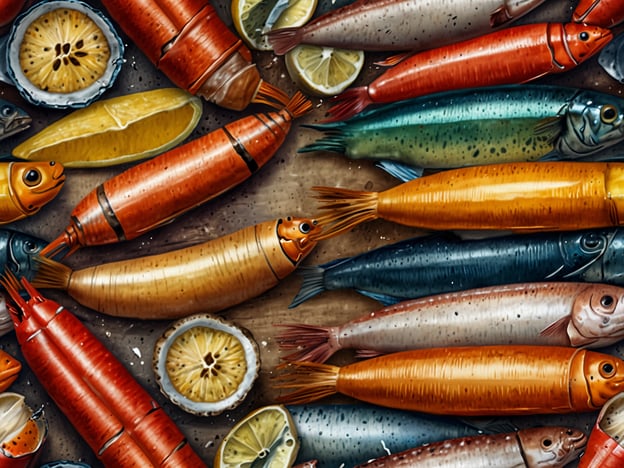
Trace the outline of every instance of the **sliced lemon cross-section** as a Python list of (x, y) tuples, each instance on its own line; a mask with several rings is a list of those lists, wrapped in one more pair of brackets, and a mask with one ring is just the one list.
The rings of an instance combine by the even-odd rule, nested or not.
[(333, 96), (340, 93), (353, 83), (363, 68), (365, 55), (363, 51), (357, 51), (310, 45), (299, 45), (285, 55), (285, 62), (287, 70), (291, 78), (301, 89), (311, 94), (319, 96)]
[(234, 27), (248, 46), (256, 50), (267, 51), (272, 49), (265, 34), (270, 30), (292, 27), (302, 26), (313, 16), (318, 0), (231, 0), (231, 11)]
[(238, 468), (247, 467), (282, 468), (291, 467), (295, 461), (299, 448), (298, 436), (290, 414), (283, 405), (269, 405), (255, 410), (249, 414), (235, 425), (222, 441), (218, 448), (214, 462), (214, 468)]

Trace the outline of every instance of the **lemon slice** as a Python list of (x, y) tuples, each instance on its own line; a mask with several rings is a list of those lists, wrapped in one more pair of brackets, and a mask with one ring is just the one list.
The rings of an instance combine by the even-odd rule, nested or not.
[(247, 467), (284, 468), (292, 466), (298, 454), (299, 444), (295, 426), (288, 410), (283, 405), (271, 405), (256, 409), (235, 425), (224, 438), (218, 448), (214, 462), (214, 468), (232, 468)]
[(85, 108), (77, 110), (52, 124), (14, 148), (13, 155), (19, 158), (37, 161), (57, 161), (68, 167), (98, 167), (129, 162), (159, 154), (182, 142), (195, 128), (202, 114), (202, 106), (201, 99), (177, 88), (163, 88), (98, 101)]
[(156, 343), (153, 362), (157, 382), (162, 392), (175, 404), (187, 412), (198, 415), (214, 415), (235, 407), (243, 400), (251, 389), (258, 375), (260, 367), (259, 351), (255, 342), (248, 331), (218, 317), (204, 314), (200, 314), (181, 319), (173, 324)]
[[(313, 16), (318, 0), (232, 0), (231, 7), (231, 13), (234, 26), (241, 37), (250, 48), (262, 51), (273, 50), (265, 34), (270, 30), (288, 27), (295, 27), (303, 25)], [(284, 9), (275, 20), (270, 19), (271, 13), (277, 5), (277, 11)]]
[(107, 18), (84, 2), (73, 0), (40, 2), (19, 17), (11, 31), (7, 44), (7, 57), (8, 73), (22, 95), (34, 104), (61, 108), (86, 106), (110, 87), (118, 74), (123, 61), (123, 43)]
[(352, 84), (363, 68), (365, 55), (363, 51), (357, 51), (310, 45), (299, 45), (285, 55), (285, 62), (287, 70), (292, 80), (303, 90), (308, 93), (319, 96), (334, 96), (345, 90), (348, 86)]

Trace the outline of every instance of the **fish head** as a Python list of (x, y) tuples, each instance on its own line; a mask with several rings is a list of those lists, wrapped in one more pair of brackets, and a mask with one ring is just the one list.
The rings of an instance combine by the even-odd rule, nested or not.
[(567, 330), (571, 345), (577, 347), (592, 345), (594, 347), (601, 347), (610, 345), (624, 338), (624, 288), (603, 284), (589, 284), (581, 290), (575, 299)]
[(597, 53), (609, 43), (613, 38), (613, 34), (611, 30), (597, 26), (587, 24), (573, 23), (567, 23), (563, 25), (565, 38), (564, 50), (559, 50), (555, 47), (553, 60), (560, 64), (566, 64), (570, 66), (575, 66), (585, 61)]
[(39, 238), (11, 229), (0, 229), (0, 265), (4, 263), (4, 269), (10, 271), (18, 277), (25, 276), (31, 280), (38, 266), (34, 259), (47, 244), (47, 242)]
[(17, 378), (21, 370), (21, 363), (14, 358), (10, 354), (0, 349), (0, 392), (2, 392), (8, 388)]
[(596, 263), (600, 264), (601, 259), (603, 258), (609, 247), (610, 238), (609, 233), (601, 230), (587, 230), (583, 231), (574, 231), (561, 233), (558, 238), (558, 247), (562, 260), (562, 264), (558, 268), (558, 277), (563, 278), (569, 278), (581, 276), (588, 270), (593, 268)]
[(555, 148), (560, 152), (580, 158), (599, 152), (624, 140), (624, 100), (615, 96), (587, 90), (579, 92), (568, 104), (564, 111), (564, 121), (563, 128), (555, 144)]
[(6, 138), (22, 131), (28, 128), (33, 120), (31, 118), (27, 113), (17, 106), (9, 102), (0, 99), (0, 140)]
[(575, 428), (553, 426), (551, 427), (542, 427), (519, 430), (517, 434), (527, 466), (541, 467), (543, 468), (564, 466), (577, 459), (587, 442), (587, 437), (585, 433)]
[(585, 354), (583, 362), (583, 377), (586, 385), (588, 402), (596, 409), (601, 408), (610, 398), (624, 390), (624, 361), (617, 357), (604, 353), (589, 351), (584, 351)]
[(24, 396), (16, 393), (7, 392), (0, 394), (0, 419), (3, 423), (0, 429), (0, 466), (31, 466), (47, 437), (48, 425), (42, 410), (34, 411), (25, 404)]
[(36, 212), (43, 206), (52, 200), (59, 192), (64, 184), (65, 178), (64, 168), (62, 164), (53, 161), (51, 162), (21, 162), (11, 163), (9, 180), (13, 201), (20, 206), (25, 214), (30, 215)]
[(320, 233), (321, 229), (316, 220), (306, 218), (286, 217), (288, 218), (279, 219), (277, 225), (277, 232), (280, 244), (284, 252), (293, 263), (297, 263), (305, 258), (312, 250), (315, 246), (317, 242), (313, 240), (314, 236)]

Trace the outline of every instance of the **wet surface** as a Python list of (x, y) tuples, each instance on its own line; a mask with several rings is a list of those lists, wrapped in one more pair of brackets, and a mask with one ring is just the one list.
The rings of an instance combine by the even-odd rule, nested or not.
[[(339, 155), (328, 154), (298, 155), (295, 150), (318, 136), (312, 131), (298, 127), (302, 123), (321, 120), (328, 107), (326, 99), (313, 98), (314, 110), (296, 123), (287, 142), (267, 165), (245, 183), (177, 219), (173, 222), (142, 237), (117, 245), (81, 249), (65, 262), (74, 269), (114, 260), (154, 254), (209, 240), (262, 221), (285, 216), (312, 216), (315, 212), (315, 204), (309, 193), (312, 185), (332, 185), (364, 190), (383, 190), (397, 183), (368, 161), (351, 161)], [(262, 368), (260, 377), (251, 393), (237, 409), (212, 417), (197, 417), (186, 413), (170, 403), (158, 390), (152, 369), (152, 353), (155, 342), (169, 325), (170, 321), (139, 321), (108, 317), (80, 306), (65, 293), (54, 291), (45, 292), (47, 296), (58, 301), (79, 317), (126, 366), (137, 379), (162, 405), (178, 424), (198, 453), (211, 465), (217, 445), (236, 421), (256, 407), (273, 402), (276, 395), (269, 382), (278, 358), (274, 324), (299, 321), (323, 325), (338, 324), (379, 308), (378, 304), (353, 292), (328, 292), (292, 310), (287, 307), (299, 288), (301, 280), (296, 272), (264, 295), (223, 312), (223, 316), (250, 330), (261, 349)], [(13, 228), (51, 240), (63, 230), (74, 206), (99, 183), (124, 170), (126, 165), (103, 169), (71, 169), (67, 171), (67, 181), (59, 196), (33, 217), (13, 224)], [(31, 407), (44, 406), (50, 423), (50, 435), (41, 457), (42, 462), (64, 458), (85, 461), (99, 467), (95, 457), (51, 401), (30, 370), (26, 367), (11, 390), (25, 394)], [(304, 264), (312, 265), (355, 254), (419, 234), (415, 230), (376, 220), (361, 226), (342, 236), (322, 242)], [(124, 65), (116, 83), (103, 97), (109, 97), (171, 85), (167, 78), (155, 70), (136, 47), (127, 42)], [(538, 82), (596, 89), (623, 97), (624, 85), (605, 74), (595, 57), (576, 69), (561, 75), (545, 78)], [(0, 84), (0, 98), (19, 104), (33, 117), (32, 129), (0, 142), (0, 154), (10, 153), (11, 148), (68, 112), (33, 107), (24, 101), (12, 86)], [(204, 114), (189, 141), (249, 113), (268, 110), (260, 106), (253, 106), (241, 113), (231, 112), (204, 102)], [(291, 94), (297, 90), (285, 71), (283, 60), (270, 53), (255, 53), (254, 57), (263, 77)], [(517, 425), (530, 426), (544, 423), (572, 425), (588, 432), (594, 423), (596, 414), (516, 418)], [(569, 18), (576, 2), (569, 0), (552, 0), (522, 22), (564, 21)], [(364, 84), (381, 71), (372, 63), (383, 55), (368, 55), (365, 70), (355, 84)], [(20, 355), (14, 334), (0, 337), (0, 347), (20, 359)], [(331, 360), (338, 365), (352, 360), (352, 352), (341, 352)], [(220, 16), (230, 25), (228, 5), (219, 2)], [(617, 345), (606, 350), (624, 357), (624, 347)], [(99, 2), (87, 2), (100, 9)]]

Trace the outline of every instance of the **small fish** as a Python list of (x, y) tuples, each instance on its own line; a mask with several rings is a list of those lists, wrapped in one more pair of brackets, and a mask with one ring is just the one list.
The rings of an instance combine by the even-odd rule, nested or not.
[(63, 164), (53, 162), (18, 162), (0, 163), (0, 224), (5, 224), (19, 220), (36, 213), (46, 204), (56, 197), (65, 182), (65, 176)]
[(0, 392), (4, 392), (17, 378), (20, 372), (22, 367), (20, 362), (16, 360), (13, 356), (2, 350), (0, 350)]
[(326, 327), (294, 324), (285, 326), (285, 330), (276, 337), (281, 350), (297, 350), (286, 356), (285, 360), (323, 362), (340, 349), (356, 349), (359, 357), (369, 357), (381, 354), (430, 347), (517, 344), (598, 348), (612, 344), (624, 338), (624, 288), (592, 283), (543, 282), (504, 285), (437, 295), (407, 301), (375, 311), (340, 325)]
[(458, 468), (462, 467), (481, 468), (493, 466), (492, 462), (496, 459), (496, 466), (511, 468), (560, 468), (577, 459), (587, 441), (587, 436), (580, 430), (568, 427), (542, 427), (525, 429), (510, 433), (464, 437), (428, 444), (409, 450), (385, 456), (363, 464), (357, 465), (356, 468), (407, 468), (415, 466), (422, 468)]
[(27, 113), (17, 106), (0, 98), (0, 140), (7, 138), (29, 128), (32, 121), (31, 117)]

